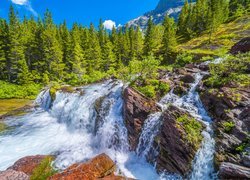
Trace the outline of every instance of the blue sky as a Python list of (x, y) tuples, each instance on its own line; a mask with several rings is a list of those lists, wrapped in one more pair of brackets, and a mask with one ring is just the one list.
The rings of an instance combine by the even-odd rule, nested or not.
[[(7, 18), (9, 7), (12, 3), (19, 12), (20, 18), (24, 15), (28, 16), (32, 14), (38, 16), (42, 16), (47, 8), (52, 12), (54, 19), (56, 23), (61, 23), (65, 19), (70, 26), (74, 22), (80, 23), (84, 25), (89, 25), (92, 21), (96, 26), (98, 23), (100, 18), (104, 20), (110, 20), (116, 22), (116, 25), (120, 24), (124, 24), (128, 21), (141, 15), (146, 12), (155, 8), (159, 0), (0, 0), (0, 17)], [(111, 23), (111, 21), (107, 21), (107, 25)]]

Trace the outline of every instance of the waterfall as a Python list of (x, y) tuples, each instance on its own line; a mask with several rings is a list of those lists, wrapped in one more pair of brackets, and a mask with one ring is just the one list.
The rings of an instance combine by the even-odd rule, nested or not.
[(50, 95), (50, 91), (48, 88), (47, 90), (43, 90), (37, 97), (34, 104), (39, 106), (44, 109), (47, 110), (50, 108), (52, 100)]
[(203, 137), (204, 137), (202, 142), (201, 147), (196, 154), (192, 165), (192, 171), (190, 175), (190, 179), (205, 179), (203, 180), (215, 179), (216, 177), (214, 170), (213, 162), (215, 149), (215, 142), (213, 138), (213, 131), (211, 125), (212, 120), (208, 115), (199, 97), (199, 95), (197, 91), (196, 93), (196, 89), (203, 77), (204, 76), (199, 73), (198, 72), (195, 76), (195, 82), (192, 84), (188, 94), (176, 100), (173, 104), (187, 111), (198, 120), (202, 122), (202, 123), (206, 125), (206, 129), (202, 132)]
[[(163, 111), (167, 109), (169, 102), (176, 106), (188, 112), (198, 120), (202, 122), (207, 128), (202, 132), (203, 137), (204, 137), (202, 142), (201, 147), (196, 154), (192, 164), (192, 171), (189, 177), (191, 179), (197, 180), (200, 179), (208, 180), (209, 179), (216, 179), (216, 175), (214, 172), (213, 162), (215, 149), (215, 142), (213, 138), (213, 131), (211, 125), (212, 119), (208, 115), (200, 100), (198, 92), (196, 92), (196, 89), (203, 77), (202, 73), (197, 73), (195, 76), (195, 82), (191, 84), (190, 89), (186, 95), (179, 97), (173, 93), (173, 89), (165, 96), (160, 100), (158, 104), (162, 109)], [(158, 112), (149, 116), (144, 125), (142, 132), (140, 136), (139, 143), (136, 151), (138, 155), (143, 157), (147, 157), (148, 153), (152, 148), (153, 141), (159, 130), (160, 124), (161, 124), (160, 119), (162, 113)], [(161, 173), (161, 179), (178, 179), (181, 177), (173, 175), (169, 175), (166, 173)]]
[(161, 124), (160, 119), (160, 118), (162, 114), (161, 112), (156, 112), (158, 113), (151, 114), (147, 119), (144, 124), (141, 135), (140, 136), (139, 143), (137, 147), (136, 152), (139, 156), (145, 157), (147, 156), (149, 152), (152, 147), (152, 146), (154, 139), (158, 132)]
[[(137, 156), (135, 152), (130, 152), (127, 137), (127, 130), (124, 124), (122, 113), (123, 111), (123, 101), (122, 96), (123, 84), (119, 81), (113, 81), (109, 80), (102, 83), (95, 84), (79, 88), (80, 92), (71, 93), (57, 92), (56, 97), (52, 104), (48, 90), (41, 92), (36, 101), (36, 104), (40, 104), (41, 108), (37, 108), (31, 113), (21, 116), (8, 118), (4, 121), (12, 128), (0, 136), (0, 153), (1, 157), (0, 164), (0, 170), (4, 170), (19, 159), (26, 156), (39, 154), (44, 155), (50, 154), (57, 156), (53, 164), (56, 169), (64, 169), (75, 163), (83, 162), (101, 153), (105, 153), (111, 157), (118, 167), (118, 173), (131, 178), (145, 180), (160, 179), (154, 167), (141, 158)], [(99, 112), (97, 112), (96, 105), (99, 101)]]
[[(44, 155), (55, 155), (54, 167), (60, 170), (64, 169), (75, 163), (83, 162), (101, 153), (106, 153), (112, 158), (118, 167), (118, 172), (130, 178), (147, 180), (158, 179), (180, 179), (179, 176), (164, 174), (158, 175), (153, 165), (149, 164), (146, 160), (149, 153), (155, 152), (153, 145), (154, 139), (160, 129), (162, 112), (158, 112), (150, 115), (145, 122), (139, 139), (139, 143), (136, 152), (130, 152), (127, 137), (127, 132), (122, 115), (123, 111), (123, 100), (122, 96), (123, 82), (109, 80), (102, 83), (94, 84), (78, 88), (80, 92), (68, 93), (60, 91), (56, 93), (56, 97), (52, 103), (49, 90), (42, 91), (38, 96), (35, 102), (41, 108), (35, 108), (33, 112), (20, 116), (6, 118), (5, 123), (12, 128), (0, 135), (0, 170), (4, 170), (19, 159), (26, 156), (39, 154)], [(196, 88), (204, 75), (197, 73), (195, 77), (195, 81), (191, 86), (190, 91), (184, 96), (180, 98), (174, 94), (172, 90), (157, 103), (163, 111), (167, 108), (169, 103), (184, 109), (206, 125), (206, 129), (201, 133), (204, 137), (202, 144), (193, 161), (193, 170), (189, 177), (191, 179), (209, 179), (213, 178), (213, 165), (214, 145), (213, 132), (210, 124), (212, 121), (203, 106), (196, 91)]]

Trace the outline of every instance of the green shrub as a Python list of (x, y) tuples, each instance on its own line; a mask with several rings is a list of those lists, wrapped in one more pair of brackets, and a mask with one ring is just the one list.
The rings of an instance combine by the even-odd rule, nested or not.
[(176, 60), (177, 67), (178, 66), (182, 67), (185, 66), (187, 64), (192, 63), (193, 59), (193, 56), (191, 54), (187, 53), (180, 53), (182, 54), (178, 54)]
[(0, 81), (0, 99), (9, 99), (13, 98), (20, 99), (35, 99), (38, 93), (39, 93), (42, 86), (39, 84), (31, 83), (33, 84), (19, 85), (13, 84), (2, 81)]
[(148, 86), (140, 87), (135, 88), (147, 97), (150, 98), (155, 98), (156, 96), (156, 94), (155, 87), (151, 85), (146, 85)]
[(167, 94), (170, 90), (170, 85), (168, 83), (164, 82), (160, 82), (159, 86), (158, 90), (159, 89), (161, 95), (163, 95)]
[(250, 53), (244, 53), (246, 54), (242, 54), (235, 56), (228, 56), (222, 63), (216, 64), (210, 64), (210, 72), (211, 76), (205, 82), (206, 85), (212, 87), (220, 87), (226, 84), (234, 82), (241, 86), (246, 86), (250, 85), (250, 79), (249, 75), (247, 71), (247, 66), (249, 66), (250, 64)]
[(222, 125), (224, 129), (224, 131), (228, 133), (229, 131), (230, 133), (235, 126), (235, 123), (233, 122), (225, 122), (223, 123), (222, 124)]
[(39, 166), (34, 169), (30, 178), (32, 180), (46, 180), (51, 176), (55, 174), (56, 172), (51, 165), (52, 161), (53, 161), (53, 157), (45, 157), (47, 158), (43, 159)]
[(177, 122), (183, 127), (187, 135), (186, 137), (189, 143), (191, 143), (195, 148), (199, 148), (200, 143), (202, 140), (202, 134), (201, 136), (202, 127), (201, 123), (196, 120), (195, 118), (191, 118), (187, 115), (184, 115), (177, 118)]

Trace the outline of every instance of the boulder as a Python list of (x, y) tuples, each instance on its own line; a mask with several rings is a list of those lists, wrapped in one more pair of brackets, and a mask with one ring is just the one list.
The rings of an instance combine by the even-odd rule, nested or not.
[(223, 162), (220, 167), (219, 170), (219, 178), (224, 179), (250, 179), (250, 168), (245, 167), (230, 163), (226, 162)]
[(236, 54), (241, 53), (245, 53), (250, 51), (250, 37), (247, 37), (242, 39), (238, 42), (231, 48), (230, 53), (235, 55)]
[(10, 170), (11, 170), (23, 172), (28, 175), (32, 175), (34, 169), (39, 166), (42, 161), (43, 160), (48, 157), (53, 157), (51, 156), (41, 155), (37, 155), (35, 156), (29, 156), (22, 158), (15, 162), (12, 166), (7, 169)]
[(113, 174), (116, 168), (116, 167), (113, 161), (105, 154), (101, 154), (97, 156), (85, 163), (82, 163), (74, 164), (62, 172), (54, 175), (49, 179), (54, 180), (60, 180), (62, 179), (67, 180), (84, 179), (93, 180), (106, 177)]
[(28, 175), (23, 172), (21, 172), (9, 169), (10, 170), (3, 171), (1, 172), (0, 170), (0, 180), (28, 180), (30, 179)]
[(134, 89), (130, 87), (129, 87), (125, 89), (124, 94), (124, 114), (125, 124), (128, 131), (128, 142), (129, 140), (131, 150), (135, 150), (138, 144), (139, 139), (144, 123), (148, 116), (150, 114), (157, 111), (160, 111), (160, 107), (157, 106), (156, 102), (146, 97), (142, 94)]
[[(195, 145), (193, 142), (196, 142), (187, 138), (190, 135), (186, 131), (184, 125), (176, 121), (180, 117), (186, 116), (189, 120), (193, 119), (189, 114), (182, 110), (174, 106), (170, 106), (163, 114), (162, 119), (163, 124), (158, 135), (155, 139), (154, 147), (159, 149), (159, 154), (156, 160), (156, 166), (159, 171), (166, 171), (170, 173), (175, 173), (183, 175), (183, 176), (187, 174), (191, 168), (191, 164), (196, 152), (198, 149), (202, 140), (201, 130), (202, 132), (203, 127), (201, 124), (201, 128), (197, 130), (197, 136), (201, 137)], [(201, 123), (197, 121), (197, 123)]]

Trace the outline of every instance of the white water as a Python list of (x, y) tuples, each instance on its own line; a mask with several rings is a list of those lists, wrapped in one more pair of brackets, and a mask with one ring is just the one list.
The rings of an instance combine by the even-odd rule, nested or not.
[[(166, 96), (162, 98), (158, 104), (162, 109), (163, 111), (166, 110), (169, 104), (172, 104), (188, 112), (198, 120), (202, 122), (207, 128), (202, 132), (203, 138), (204, 136), (201, 147), (196, 154), (194, 161), (193, 159), (192, 171), (188, 179), (199, 180), (205, 180), (216, 179), (216, 175), (214, 172), (213, 161), (215, 149), (215, 142), (213, 138), (213, 131), (211, 125), (212, 120), (208, 115), (200, 100), (198, 92), (196, 92), (196, 88), (204, 76), (199, 73), (197, 73), (195, 77), (195, 82), (191, 84), (190, 90), (187, 94), (180, 98), (174, 94), (172, 89)], [(152, 148), (153, 141), (158, 132), (159, 128), (161, 124), (160, 119), (161, 113), (157, 113), (152, 115), (147, 119), (142, 131), (137, 149), (137, 154), (145, 158), (147, 157), (148, 153)], [(177, 179), (181, 177), (173, 175), (172, 176), (166, 175), (167, 174), (162, 172), (161, 179)]]
[[(38, 97), (36, 101), (41, 107), (33, 112), (24, 116), (7, 119), (6, 123), (13, 128), (0, 137), (0, 170), (4, 170), (11, 165), (17, 160), (28, 155), (45, 154), (56, 154), (56, 159), (53, 165), (59, 169), (63, 169), (77, 162), (82, 162), (101, 153), (106, 153), (114, 160), (122, 173), (128, 177), (145, 180), (164, 179), (176, 179), (180, 177), (169, 175), (164, 173), (159, 176), (156, 172), (153, 166), (146, 162), (146, 157), (151, 149), (154, 138), (158, 132), (159, 128), (161, 124), (160, 120), (161, 112), (150, 115), (146, 121), (139, 142), (136, 152), (128, 152), (127, 131), (123, 123), (122, 112), (123, 99), (121, 95), (123, 83), (108, 81), (104, 83), (92, 85), (82, 88), (83, 93), (76, 93), (72, 94), (64, 93), (57, 93), (56, 98), (51, 108), (51, 99), (49, 95), (49, 91), (43, 91)], [(197, 86), (202, 78), (202, 75), (197, 74), (195, 83), (193, 83), (189, 93), (181, 98), (173, 94), (173, 91), (166, 95), (159, 103), (163, 110), (171, 103), (190, 112), (195, 117), (206, 124), (207, 128), (203, 133), (204, 139), (201, 147), (197, 153), (193, 163), (193, 170), (189, 179), (211, 179), (213, 174), (213, 164), (214, 142), (210, 125), (211, 120), (200, 102), (198, 93), (195, 91)], [(96, 122), (97, 116), (94, 106), (97, 99), (104, 97), (99, 114), (98, 122)]]
[(195, 81), (192, 85), (190, 90), (187, 95), (183, 96), (183, 97), (176, 100), (173, 104), (188, 111), (194, 117), (202, 122), (206, 125), (206, 129), (202, 132), (203, 138), (204, 136), (201, 147), (196, 154), (192, 167), (192, 172), (190, 175), (190, 179), (199, 180), (201, 179), (204, 180), (216, 179), (216, 176), (214, 172), (213, 160), (214, 156), (215, 148), (215, 142), (212, 136), (213, 136), (213, 131), (211, 127), (211, 123), (212, 121), (210, 117), (208, 115), (203, 105), (200, 100), (198, 92), (196, 92), (196, 89), (200, 81), (202, 80), (203, 76), (199, 73), (197, 73), (195, 77)]
[[(106, 153), (114, 160), (122, 174), (128, 177), (145, 180), (160, 179), (153, 166), (147, 163), (146, 160), (139, 157), (133, 152), (128, 152), (127, 131), (123, 123), (122, 112), (123, 101), (121, 96), (123, 83), (119, 82), (114, 82), (108, 81), (102, 84), (98, 84), (87, 86), (82, 89), (83, 93), (76, 93), (72, 94), (64, 93), (57, 93), (56, 98), (50, 110), (48, 110), (51, 101), (48, 91), (42, 92), (37, 99), (37, 103), (40, 103), (42, 108), (38, 108), (32, 113), (19, 117), (9, 118), (5, 122), (13, 128), (0, 137), (0, 170), (4, 170), (11, 165), (17, 160), (28, 155), (46, 154), (52, 154), (56, 155), (54, 166), (59, 169), (64, 169), (74, 163), (85, 161), (101, 153)], [(100, 116), (97, 128), (96, 126), (96, 112), (93, 107), (98, 98), (105, 97), (101, 105)]]

